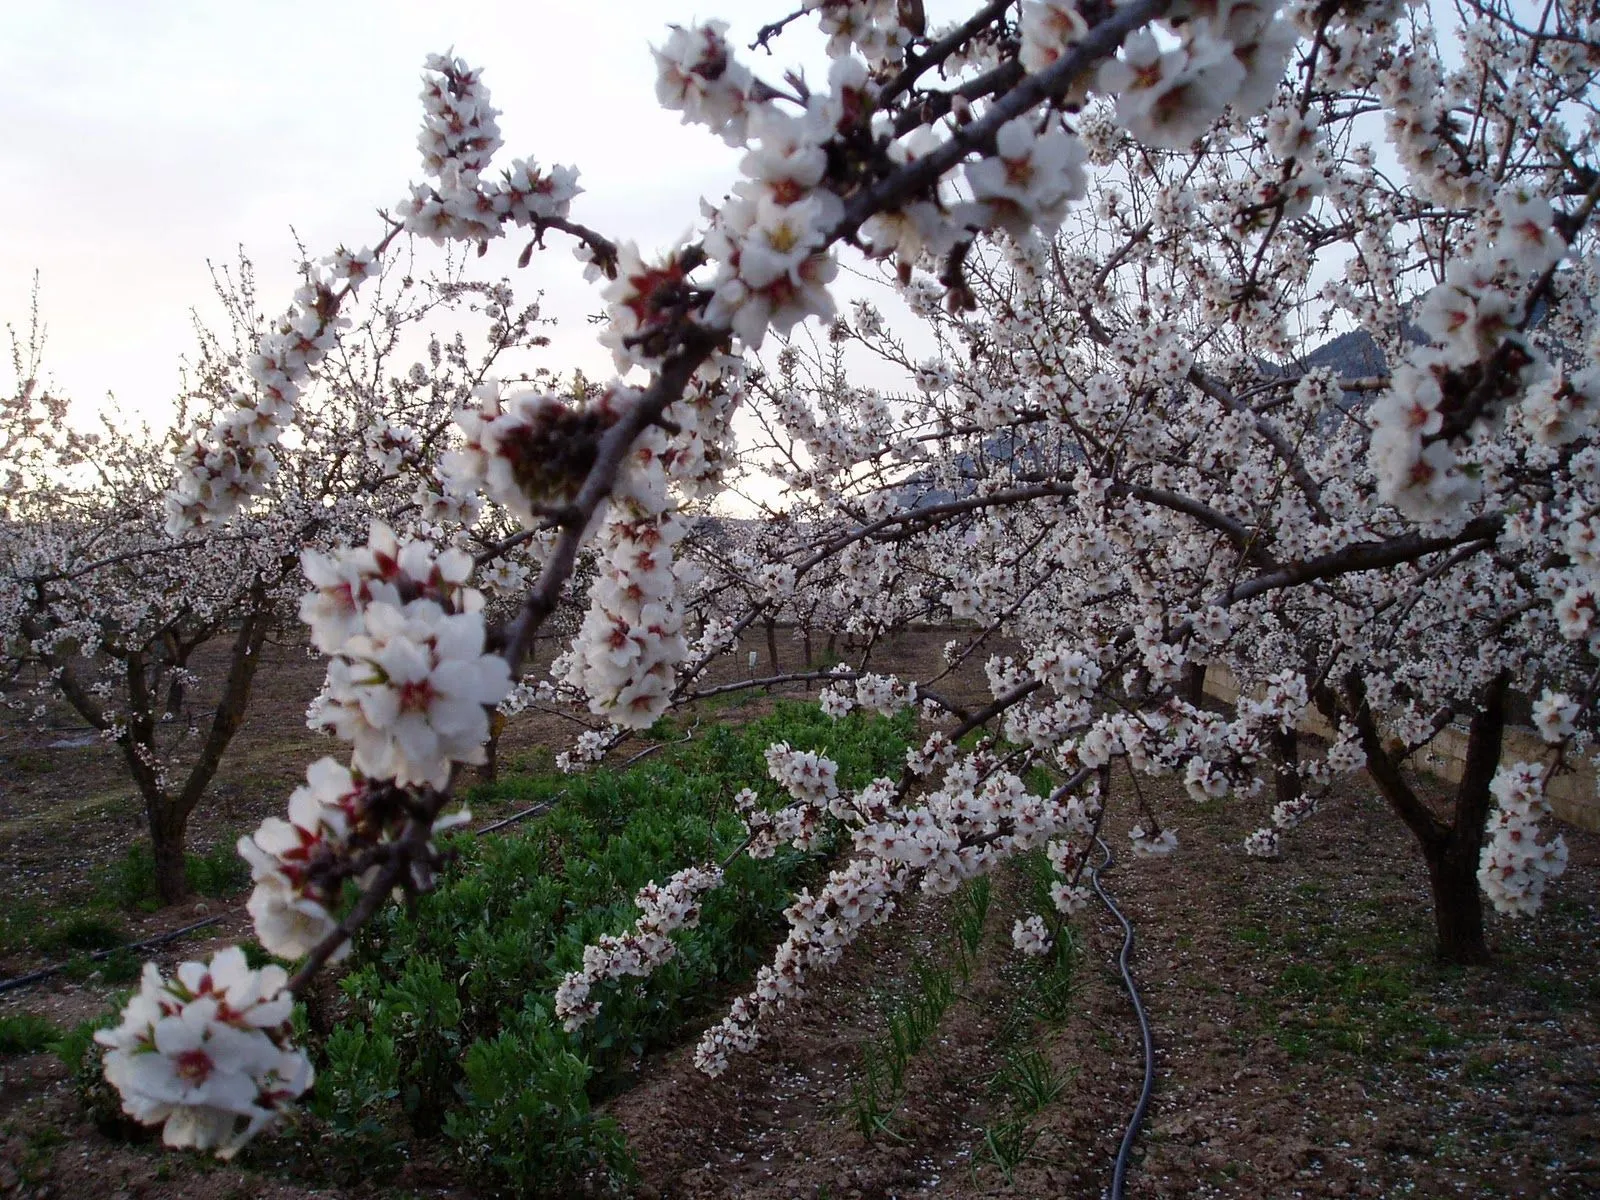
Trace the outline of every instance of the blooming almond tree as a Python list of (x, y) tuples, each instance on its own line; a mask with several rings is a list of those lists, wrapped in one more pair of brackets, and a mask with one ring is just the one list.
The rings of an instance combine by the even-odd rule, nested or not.
[[(827, 362), (781, 372), (765, 458), (807, 502), (805, 531), (770, 568), (806, 586), (824, 572), (850, 622), (864, 634), (947, 613), (978, 631), (951, 650), (959, 660), (1002, 633), (1025, 652), (991, 665), (1010, 736), (1076, 769), (1125, 760), (1136, 772), (1178, 773), (1198, 801), (1253, 792), (1275, 779), (1273, 820), (1245, 844), (1261, 857), (1277, 855), (1331, 772), (1369, 765), (1380, 790), (1415, 835), (1430, 871), (1440, 954), (1453, 962), (1487, 957), (1478, 887), (1505, 911), (1531, 911), (1547, 879), (1561, 872), (1566, 850), (1540, 828), (1537, 792), (1593, 722), (1594, 668), (1582, 564), (1588, 559), (1586, 388), (1594, 353), (1588, 223), (1595, 178), (1568, 148), (1592, 120), (1589, 66), (1530, 56), (1506, 16), (1485, 9), (1484, 23), (1461, 33), (1464, 61), (1450, 69), (1419, 21), (1392, 51), (1328, 60), (1332, 29), (1318, 33), (1274, 105), (1250, 121), (1237, 118), (1225, 131), (1165, 154), (1119, 130), (1114, 103), (1091, 104), (1077, 117), (1099, 172), (1091, 198), (1050, 245), (1016, 245), (960, 263), (963, 297), (947, 314), (942, 295), (912, 279), (905, 297), (932, 324), (940, 359), (915, 362), (872, 305), (835, 324)], [(1424, 93), (1452, 99), (1429, 117), (1437, 128), (1467, 113), (1513, 132), (1508, 145), (1479, 146), (1479, 181), (1466, 190), (1483, 218), (1462, 221), (1462, 159), (1423, 158), (1397, 186), (1362, 139), (1384, 130), (1364, 116), (1373, 104)], [(1447, 817), (1426, 804), (1401, 769), (1454, 720), (1467, 726), (1469, 750)], [(1174, 721), (1170, 703), (1197, 700), (1206, 667), (1226, 667), (1246, 690), (1231, 730), (1190, 709), (1177, 711), (1180, 744), (1157, 756), (1147, 743)], [(1499, 768), (1508, 690), (1538, 698), (1534, 710), (1551, 758), (1541, 769)], [(1460, 422), (1457, 440), (1432, 437), (1472, 389), (1497, 379), (1473, 354), (1501, 354), (1516, 377), (1492, 383), (1523, 407)], [(906, 396), (848, 387), (831, 363), (843, 341), (901, 369), (911, 386)], [(1299, 763), (1294, 728), (1313, 704), (1337, 733), (1328, 756)], [(1404, 102), (1387, 129), (1398, 153), (1435, 145), (1406, 124), (1418, 118)], [(1537, 122), (1509, 117), (1535, 86), (1551, 99)], [(1060, 700), (1111, 702), (1122, 710), (1060, 712)], [(1520, 88), (1480, 85), (1516, 62)], [(1567, 425), (1549, 428), (1552, 388)]]
[[(258, 883), (251, 905), (263, 945), (300, 963), (292, 976), (239, 980), (228, 962), (210, 971), (265, 1002), (302, 988), (395, 891), (428, 888), (460, 767), (481, 762), (488, 723), (588, 546), (597, 566), (584, 619), (557, 675), (612, 726), (642, 728), (691, 690), (699, 662), (685, 627), (685, 510), (724, 486), (735, 407), (748, 402), (801, 445), (790, 482), (818, 514), (769, 572), (774, 598), (827, 567), (863, 633), (939, 607), (978, 631), (954, 662), (1001, 634), (1023, 649), (987, 662), (994, 702), (969, 710), (909, 682), (851, 669), (824, 696), (829, 711), (924, 704), (945, 714), (897, 777), (845, 794), (829, 761), (777, 744), (767, 766), (790, 800), (774, 812), (740, 797), (754, 856), (841, 828), (852, 850), (789, 910), (790, 931), (751, 989), (701, 1041), (701, 1066), (720, 1071), (870, 924), (889, 919), (911, 892), (941, 893), (1034, 847), (1057, 864), (1059, 913), (1081, 906), (1086, 849), (1103, 824), (1111, 770), (1177, 775), (1197, 798), (1254, 791), (1259, 769), (1336, 679), (1356, 714), (1326, 754), (1295, 768), (1307, 780), (1361, 763), (1366, 724), (1414, 710), (1410, 733), (1447, 706), (1493, 715), (1499, 680), (1566, 682), (1586, 656), (1593, 566), (1573, 531), (1596, 510), (1588, 464), (1588, 220), (1597, 191), (1590, 93), (1597, 44), (1585, 13), (1555, 3), (1534, 28), (1501, 7), (1467, 7), (1461, 54), (1446, 58), (1425, 10), (1362, 4), (990, 2), (948, 27), (929, 28), (919, 4), (810, 0), (759, 42), (810, 13), (830, 39), (827, 84), (758, 78), (715, 23), (671, 29), (656, 51), (659, 101), (746, 152), (731, 194), (681, 243), (653, 255), (575, 221), (577, 171), (523, 159), (495, 169), (500, 132), (481, 77), (458, 59), (430, 59), (424, 85), (423, 171), (371, 256), (381, 260), (404, 230), (446, 242), (568, 239), (609, 306), (602, 336), (620, 375), (585, 398), (485, 383), (459, 411), (440, 491), (503, 507), (537, 537), (537, 567), (512, 618), (491, 624), (460, 550), (419, 530), (308, 558), (303, 615), (332, 661), (324, 711), (353, 754), (314, 765), (288, 812), (241, 843)], [(167, 512), (175, 536), (245, 520), (270, 482), (369, 269), (366, 256), (336, 255), (313, 274), (249, 361), (253, 390), (183, 451)], [(165, 1119), (168, 1142), (233, 1149), (309, 1079), (209, 1008), (196, 966), (180, 989), (156, 976), (108, 1043), (188, 1064), (142, 1072), (129, 1111)], [(921, 394), (896, 400), (830, 385), (827, 406), (753, 387), (746, 358), (813, 317), (831, 321), (842, 246), (884, 262), (921, 315), (948, 314), (964, 358), (916, 371)], [(1484, 880), (1505, 905), (1528, 904), (1560, 858), (1535, 827), (1543, 782), (1589, 720), (1593, 686), (1546, 697), (1552, 764), (1503, 770)], [(569, 1026), (589, 1020), (615, 981), (663, 963), (722, 871), (702, 863), (640, 894), (637, 927), (596, 945), (556, 998)], [(1306, 333), (1360, 328), (1381, 344), (1380, 378), (1363, 390), (1305, 361)], [(1517, 660), (1496, 636), (1482, 660), (1449, 663), (1426, 643), (1503, 620), (1557, 629)], [(1223, 716), (1192, 701), (1196, 671), (1220, 660), (1262, 693)], [(1146, 804), (1133, 833), (1135, 853), (1170, 853), (1175, 829)], [(1396, 166), (1361, 148), (1381, 113)], [(1024, 952), (1050, 944), (1043, 917), (1014, 932)], [(1515, 613), (1493, 591), (1505, 572), (1527, 597)], [(1434, 301), (1429, 274), (1466, 259), (1443, 284), (1461, 295)], [(1035, 765), (1060, 781), (1044, 796), (1022, 782)], [(1429, 345), (1416, 344), (1400, 316), (1416, 308)], [(1450, 590), (1481, 559), (1489, 582)], [(170, 1005), (187, 1032), (160, 1033)], [(962, 751), (965, 734), (1003, 733)], [(1363, 658), (1390, 631), (1387, 655)]]
[[(0, 630), (13, 686), (10, 702), (40, 719), (57, 699), (117, 748), (145, 809), (153, 849), (157, 898), (171, 904), (186, 895), (184, 852), (187, 825), (244, 721), (264, 647), (291, 624), (299, 597), (301, 553), (308, 547), (337, 545), (363, 535), (374, 518), (460, 531), (476, 509), (440, 494), (428, 444), (460, 401), (508, 351), (536, 341), (537, 309), (514, 309), (504, 285), (466, 285), (455, 270), (431, 285), (381, 282), (359, 326), (343, 337), (293, 452), (283, 455), (270, 485), (235, 522), (174, 535), (164, 526), (163, 497), (171, 479), (171, 440), (182, 440), (189, 423), (223, 410), (250, 437), (262, 418), (237, 389), (245, 350), (261, 335), (249, 262), (218, 276), (218, 294), (230, 323), (226, 338), (199, 327), (199, 343), (169, 442), (104, 421), (96, 430), (77, 432), (65, 421), (65, 404), (43, 392), (38, 381), (39, 334), (18, 351), (18, 386), (2, 410), (10, 434), (0, 452), (22, 485), (5, 490)], [(392, 377), (388, 362), (409, 348), (405, 335), (468, 301), (487, 309), (487, 350), (469, 356), (465, 341), (422, 343), (429, 365)], [(492, 522), (482, 522), (479, 535), (498, 542)]]

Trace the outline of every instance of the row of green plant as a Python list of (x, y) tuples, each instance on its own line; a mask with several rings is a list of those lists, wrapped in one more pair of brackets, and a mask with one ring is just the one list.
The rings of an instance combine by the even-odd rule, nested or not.
[[(904, 993), (886, 1003), (884, 1035), (864, 1048), (858, 1075), (852, 1083), (849, 1111), (857, 1130), (869, 1141), (883, 1135), (894, 1136), (891, 1120), (906, 1094), (906, 1069), (935, 1033), (959, 995), (952, 970), (918, 959), (913, 963), (912, 984)], [(991, 897), (991, 883), (987, 877), (970, 880), (952, 896), (953, 962), (962, 982), (969, 982), (981, 945)]]
[(886, 1008), (886, 1031), (880, 1040), (868, 1044), (864, 1050), (858, 1075), (851, 1085), (850, 1115), (860, 1134), (870, 1142), (880, 1136), (896, 1137), (890, 1124), (906, 1092), (906, 1070), (936, 1031), (957, 997), (954, 977), (950, 971), (919, 960), (913, 968), (913, 987)]
[[(1078, 967), (1082, 955), (1069, 925), (1059, 926), (1051, 952), (1034, 959), (1009, 958), (1001, 971), (1010, 992), (993, 1042), (1002, 1062), (986, 1082), (992, 1109), (991, 1120), (978, 1128), (978, 1154), (995, 1164), (1009, 1184), (1017, 1167), (1035, 1154), (1042, 1135), (1034, 1120), (1063, 1093), (1071, 1080), (1037, 1047), (1041, 1033), (1071, 1017), (1079, 984)], [(893, 1117), (906, 1096), (907, 1072), (913, 1058), (930, 1043), (952, 1005), (965, 998), (982, 953), (993, 894), (991, 880), (983, 876), (964, 885), (952, 896), (947, 968), (916, 960), (907, 989), (884, 1006), (885, 1032), (865, 1047), (858, 1074), (853, 1082), (847, 1115), (866, 1139), (897, 1138)], [(1051, 912), (1051, 868), (1044, 854), (1036, 851), (1010, 870), (1022, 873), (1023, 892), (1032, 911)]]
[[(1009, 1186), (1018, 1167), (1038, 1154), (1044, 1135), (1036, 1119), (1061, 1096), (1073, 1079), (1073, 1073), (1057, 1068), (1039, 1044), (1048, 1031), (1071, 1019), (1077, 1010), (1082, 952), (1071, 924), (1052, 920), (1053, 947), (1042, 956), (1008, 962), (1015, 989), (994, 1043), (1002, 1061), (987, 1083), (993, 1110), (989, 1120), (978, 1130), (981, 1155), (994, 1165)], [(1049, 886), (1056, 880), (1052, 867), (1042, 849), (1026, 854), (1014, 868), (1022, 874), (1022, 891), (1029, 911), (1046, 914), (1055, 912)]]
[(353, 1171), (399, 1166), (408, 1144), (470, 1163), (480, 1186), (511, 1195), (558, 1194), (628, 1178), (629, 1160), (622, 1134), (593, 1106), (625, 1084), (641, 1055), (677, 1040), (711, 1013), (771, 953), (788, 899), (828, 849), (730, 863), (725, 886), (707, 898), (698, 928), (675, 934), (679, 955), (646, 981), (611, 988), (595, 1023), (572, 1035), (553, 1016), (551, 998), (562, 975), (580, 965), (584, 945), (632, 924), (637, 888), (692, 862), (721, 861), (740, 843), (743, 828), (730, 803), (739, 788), (765, 776), (764, 749), (775, 740), (825, 752), (840, 764), (840, 786), (860, 786), (903, 762), (909, 723), (855, 717), (834, 723), (811, 705), (781, 704), (772, 715), (736, 729), (719, 725), (684, 743), (666, 731), (663, 751), (629, 769), (511, 777), (469, 798), (518, 808), (555, 800), (550, 811), (502, 835), (452, 840), (453, 862), (434, 891), (409, 908), (392, 907), (360, 938), (337, 996), (310, 1005), (305, 1032), (317, 1058), (318, 1078), (311, 1110)]

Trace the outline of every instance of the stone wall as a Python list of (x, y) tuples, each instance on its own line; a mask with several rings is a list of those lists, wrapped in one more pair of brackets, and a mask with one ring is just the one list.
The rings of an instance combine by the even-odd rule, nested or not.
[[(1600, 831), (1600, 798), (1597, 794), (1595, 772), (1592, 764), (1585, 764), (1578, 769), (1553, 780), (1546, 792), (1553, 811), (1558, 818), (1588, 830)], [(1413, 759), (1414, 764), (1447, 782), (1457, 782), (1462, 777), (1468, 738), (1465, 726), (1450, 725)], [(1502, 748), (1502, 762), (1537, 761), (1544, 757), (1546, 747), (1531, 729), (1510, 726), (1506, 731)], [(1233, 703), (1238, 697), (1237, 681), (1227, 668), (1213, 667), (1207, 670), (1206, 692), (1226, 703)], [(1304, 732), (1326, 739), (1331, 738), (1334, 732), (1320, 712), (1309, 709), (1301, 727)]]

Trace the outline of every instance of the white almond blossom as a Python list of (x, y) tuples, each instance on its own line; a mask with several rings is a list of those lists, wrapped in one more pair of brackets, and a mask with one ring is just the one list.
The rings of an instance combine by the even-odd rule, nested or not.
[(208, 963), (181, 963), (173, 979), (165, 979), (153, 964), (146, 964), (139, 991), (125, 1008), (120, 1025), (96, 1033), (96, 1041), (106, 1047), (105, 1075), (122, 1096), (125, 1112), (144, 1124), (162, 1124), (165, 1144), (214, 1151), (226, 1159), (275, 1120), (282, 1108), (309, 1088), (314, 1075), (307, 1057), (288, 1042), (286, 1031), (294, 998), (285, 990), (286, 972), (274, 965), (255, 971), (247, 966), (243, 951), (231, 947), (220, 952)]

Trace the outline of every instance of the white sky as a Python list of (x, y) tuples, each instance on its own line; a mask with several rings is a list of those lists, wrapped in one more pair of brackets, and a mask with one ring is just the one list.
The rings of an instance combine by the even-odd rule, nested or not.
[[(585, 188), (573, 215), (603, 232), (650, 247), (666, 243), (695, 223), (701, 194), (715, 199), (736, 178), (737, 155), (715, 138), (657, 107), (649, 43), (662, 40), (667, 24), (715, 15), (678, 0), (598, 0), (448, 5), (391, 0), (285, 0), (223, 4), (197, 0), (43, 0), (0, 5), (0, 124), (11, 131), (8, 187), (0, 191), (0, 321), (23, 323), (35, 269), (39, 271), (49, 378), (86, 413), (114, 398), (118, 412), (163, 421), (181, 356), (192, 344), (189, 309), (214, 317), (206, 261), (229, 262), (242, 244), (257, 264), (258, 298), (268, 314), (282, 309), (294, 285), (291, 225), (314, 255), (381, 236), (375, 210), (397, 201), (421, 174), (415, 144), (421, 64), (427, 53), (451, 48), (486, 73), (506, 143), (501, 155), (577, 165)], [(581, 319), (600, 305), (564, 246), (552, 235), (552, 251), (516, 272), (517, 242), (499, 247), (484, 270), (511, 275), (523, 297), (545, 288), (545, 313), (561, 318), (549, 365), (605, 374), (608, 362)], [(787, 0), (724, 0), (711, 7), (740, 14), (731, 31), (742, 46), (761, 23), (789, 11)], [(779, 40), (780, 58), (745, 56), (773, 76), (802, 53), (814, 78), (826, 72), (816, 33)]]

